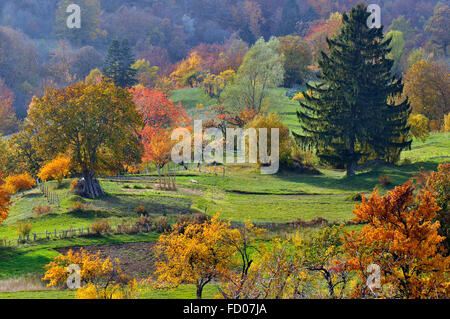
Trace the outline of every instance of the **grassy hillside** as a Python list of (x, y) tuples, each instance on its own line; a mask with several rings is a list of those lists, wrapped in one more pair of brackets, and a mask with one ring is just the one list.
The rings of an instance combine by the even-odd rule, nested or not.
[[(177, 177), (177, 191), (162, 191), (157, 188), (156, 174), (128, 176), (121, 178), (104, 178), (99, 181), (107, 194), (104, 198), (93, 200), (83, 199), (70, 192), (70, 180), (66, 180), (59, 189), (54, 181), (46, 183), (50, 191), (59, 196), (59, 206), (54, 206), (51, 214), (40, 216), (34, 215), (33, 208), (39, 205), (51, 205), (39, 189), (35, 189), (15, 197), (7, 219), (0, 227), (0, 239), (17, 241), (17, 227), (19, 222), (28, 221), (32, 224), (32, 232), (44, 233), (91, 226), (94, 221), (107, 220), (114, 226), (125, 221), (132, 223), (138, 219), (135, 208), (144, 205), (152, 218), (167, 216), (170, 222), (174, 222), (178, 215), (194, 212), (205, 212), (210, 215), (220, 213), (223, 219), (238, 221), (249, 219), (255, 222), (291, 222), (301, 219), (305, 221), (320, 217), (332, 222), (349, 221), (353, 216), (354, 202), (348, 199), (350, 195), (357, 193), (370, 193), (375, 187), (383, 193), (417, 175), (419, 171), (436, 170), (437, 164), (450, 160), (450, 133), (432, 134), (425, 143), (415, 140), (411, 150), (403, 152), (399, 166), (377, 166), (368, 168), (352, 177), (345, 177), (345, 171), (319, 167), (322, 175), (313, 176), (282, 172), (276, 175), (261, 175), (257, 168), (247, 165), (226, 165), (224, 177), (221, 166), (217, 171), (203, 169), (180, 172)], [(108, 245), (130, 243), (152, 243), (158, 239), (159, 234), (152, 232), (129, 235), (106, 235), (41, 241), (10, 248), (0, 248), (0, 285), (2, 280), (27, 276), (43, 276), (44, 266), (63, 249), (74, 246), (101, 247)], [(200, 89), (177, 90), (171, 98), (175, 101), (181, 101), (192, 114), (202, 116), (196, 106), (199, 102), (203, 104), (203, 115), (207, 116), (208, 105), (215, 103), (206, 97)], [(284, 90), (279, 89), (271, 91), (271, 97), (280, 102), (270, 104), (269, 111), (278, 112), (291, 129), (296, 129), (295, 109), (297, 104), (284, 97)], [(73, 298), (73, 291), (45, 290), (34, 292), (0, 293), (0, 298)], [(193, 298), (194, 288), (184, 286), (174, 291), (146, 291), (144, 298)], [(386, 188), (379, 185), (379, 175), (388, 175), (393, 183)], [(141, 258), (150, 258), (151, 254), (150, 250), (139, 252)], [(212, 298), (217, 290), (211, 286), (205, 294)], [(80, 201), (86, 206), (81, 210), (74, 210), (74, 205)], [(125, 256), (134, 256), (135, 250)]]
[[(211, 116), (208, 112), (211, 106), (215, 104), (216, 100), (208, 97), (201, 88), (187, 88), (185, 89), (177, 90), (173, 92), (170, 98), (173, 102), (180, 102), (187, 111), (190, 116), (195, 119), (203, 119)], [(286, 96), (286, 89), (280, 88), (270, 90), (267, 107), (268, 112), (278, 113), (285, 124), (292, 130), (298, 130), (299, 126), (296, 114), (297, 108), (299, 104), (295, 101), (293, 101)], [(200, 103), (203, 107), (201, 108), (196, 108)]]

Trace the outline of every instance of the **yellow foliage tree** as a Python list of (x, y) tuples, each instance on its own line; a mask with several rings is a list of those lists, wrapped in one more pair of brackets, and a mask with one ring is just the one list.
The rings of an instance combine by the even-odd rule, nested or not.
[(133, 279), (124, 284), (120, 283), (113, 283), (105, 284), (99, 287), (98, 283), (93, 283), (91, 282), (82, 287), (78, 289), (75, 295), (77, 299), (136, 299), (140, 292), (140, 291), (137, 279)]
[(120, 267), (120, 262), (117, 258), (113, 261), (110, 257), (104, 259), (100, 257), (100, 250), (95, 254), (90, 253), (84, 249), (80, 249), (77, 253), (71, 250), (65, 255), (57, 255), (54, 260), (45, 266), (47, 270), (42, 280), (48, 282), (47, 286), (50, 287), (62, 285), (66, 283), (70, 275), (68, 271), (68, 266), (73, 265), (77, 265), (80, 269), (79, 276), (81, 287), (77, 289), (76, 298), (81, 299), (120, 299), (135, 298), (140, 292), (136, 279), (129, 279), (123, 272)]
[[(355, 221), (369, 223), (359, 233), (353, 232), (346, 235), (344, 248), (349, 255), (347, 262), (350, 268), (356, 270), (360, 281), (354, 286), (353, 297), (360, 298), (366, 298), (370, 296), (393, 298), (450, 298), (450, 284), (448, 275), (450, 268), (450, 256), (445, 257), (444, 250), (441, 245), (445, 238), (438, 235), (439, 223), (434, 221), (436, 214), (440, 209), (437, 205), (434, 195), (428, 191), (421, 192), (414, 198), (414, 187), (409, 182), (396, 188), (381, 198), (375, 190), (368, 200), (364, 197), (361, 205), (357, 204), (354, 212), (356, 216)], [(379, 269), (380, 282), (369, 280), (373, 272), (373, 265)]]
[(214, 279), (218, 279), (225, 278), (229, 273), (230, 266), (232, 262), (232, 256), (235, 250), (232, 245), (226, 245), (225, 242), (230, 230), (229, 223), (221, 222), (217, 214), (211, 221), (207, 221), (201, 224), (191, 224), (186, 227), (183, 232), (174, 232), (161, 236), (156, 247), (156, 253), (158, 260), (156, 264), (157, 268), (155, 273), (159, 276), (155, 287), (161, 288), (172, 287), (176, 287), (183, 283), (196, 284), (196, 294), (198, 299), (202, 298), (203, 287)]
[(45, 182), (45, 181), (53, 179), (57, 180), (58, 184), (58, 188), (60, 187), (63, 180), (69, 173), (71, 162), (69, 158), (62, 157), (58, 157), (50, 162), (43, 166), (38, 176), (41, 180)]
[(446, 116), (445, 114), (444, 120), (444, 124), (443, 131), (446, 132), (450, 132), (450, 114), (449, 112)]
[(4, 186), (9, 193), (13, 195), (20, 191), (23, 191), (28, 190), (32, 188), (36, 185), (36, 181), (28, 174), (21, 174), (17, 175), (9, 176), (5, 179), (5, 186)]
[(441, 64), (426, 60), (421, 60), (412, 65), (404, 77), (405, 83), (404, 88), (404, 92), (410, 99), (412, 108), (414, 113), (419, 113), (424, 115), (431, 121), (435, 123), (436, 129), (440, 129), (443, 123), (444, 115), (449, 113), (450, 109), (449, 98), (450, 86), (450, 78), (448, 69), (445, 64)]
[(202, 82), (202, 86), (206, 94), (207, 94), (211, 97), (219, 98), (222, 92), (224, 91), (225, 87), (233, 81), (235, 74), (235, 70), (227, 70), (222, 72), (218, 75), (207, 73), (204, 77)]
[[(279, 157), (280, 163), (287, 163), (289, 160), (292, 152), (292, 148), (295, 143), (291, 136), (288, 128), (275, 113), (270, 113), (266, 115), (264, 114), (259, 114), (255, 116), (251, 122), (247, 124), (246, 128), (267, 128), (267, 137), (268, 151), (270, 148), (271, 142), (271, 128), (279, 128)], [(262, 164), (259, 158), (258, 159), (258, 164)]]
[(413, 137), (422, 141), (423, 142), (425, 142), (427, 138), (428, 138), (430, 134), (429, 129), (429, 122), (428, 118), (421, 114), (412, 114), (409, 119), (408, 122), (410, 126), (410, 131)]
[(175, 81), (182, 87), (188, 85), (193, 88), (197, 83), (198, 77), (200, 73), (201, 69), (202, 59), (196, 51), (193, 51), (189, 56), (181, 62), (176, 70), (171, 74), (171, 78)]

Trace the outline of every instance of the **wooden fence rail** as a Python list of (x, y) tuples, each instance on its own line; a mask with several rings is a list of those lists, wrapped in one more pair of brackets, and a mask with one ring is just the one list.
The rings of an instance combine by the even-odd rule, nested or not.
[[(19, 246), (23, 244), (31, 243), (36, 242), (43, 240), (58, 240), (77, 237), (81, 237), (99, 234), (95, 232), (89, 227), (84, 228), (79, 228), (75, 229), (73, 228), (65, 230), (57, 231), (59, 230), (50, 231), (46, 230), (45, 233), (31, 233), (24, 236), (19, 235), (19, 236), (16, 240), (0, 239), (0, 246), (8, 247)], [(128, 234), (133, 233), (145, 232), (147, 233), (153, 230), (148, 224), (144, 226), (134, 226), (134, 231), (128, 232)], [(124, 233), (124, 228), (122, 228), (122, 225), (118, 225), (115, 229), (112, 229), (107, 233), (120, 234)]]

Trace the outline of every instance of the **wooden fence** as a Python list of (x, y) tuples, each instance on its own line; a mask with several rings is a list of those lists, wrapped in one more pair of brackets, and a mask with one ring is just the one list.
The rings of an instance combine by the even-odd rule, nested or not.
[[(84, 228), (80, 228), (76, 229), (72, 228), (67, 230), (57, 231), (58, 230), (50, 231), (46, 230), (45, 233), (31, 233), (25, 236), (20, 236), (15, 240), (1, 239), (0, 244), (6, 247), (10, 247), (19, 246), (24, 244), (36, 242), (44, 240), (58, 240), (77, 237), (84, 237), (94, 235), (99, 235), (99, 233), (92, 231), (91, 227)], [(136, 226), (131, 227), (132, 231), (126, 232), (122, 225), (118, 225), (115, 229), (111, 228), (107, 233), (117, 234), (121, 234), (125, 233), (129, 234), (134, 233), (148, 233), (153, 230), (149, 225), (141, 226)]]
[(60, 207), (59, 206), (61, 199), (60, 195), (55, 192), (50, 191), (48, 185), (42, 185), (38, 184), (38, 189), (40, 189), (42, 193), (47, 199), (49, 203), (56, 206), (56, 207)]

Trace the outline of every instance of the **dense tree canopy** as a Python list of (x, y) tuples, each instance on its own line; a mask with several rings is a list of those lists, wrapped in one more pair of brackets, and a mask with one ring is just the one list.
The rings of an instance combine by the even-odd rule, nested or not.
[(404, 92), (410, 99), (412, 108), (414, 113), (419, 113), (424, 115), (429, 119), (435, 122), (434, 129), (439, 130), (443, 124), (444, 116), (450, 112), (449, 96), (450, 92), (450, 79), (449, 72), (445, 64), (426, 60), (420, 60), (409, 69), (404, 77), (405, 81), (405, 88)]
[(308, 43), (297, 36), (279, 37), (281, 51), (284, 55), (284, 67), (285, 71), (284, 84), (285, 87), (291, 87), (296, 84), (303, 84), (308, 78), (311, 72), (310, 67), (313, 61), (312, 52), (308, 45)]
[(284, 77), (284, 66), (283, 68), (284, 57), (280, 52), (280, 41), (275, 38), (271, 38), (267, 43), (261, 37), (247, 53), (237, 73), (233, 84), (225, 90), (224, 95), (226, 103), (237, 109), (252, 108), (258, 111), (262, 108), (270, 88), (276, 87), (282, 84)]
[(34, 98), (27, 119), (35, 132), (34, 141), (39, 148), (40, 152), (50, 157), (60, 154), (70, 154), (72, 162), (83, 176), (85, 184), (83, 192), (86, 196), (97, 197), (104, 194), (99, 185), (95, 180), (95, 175), (103, 171), (118, 170), (122, 164), (135, 162), (140, 156), (140, 149), (137, 132), (137, 128), (141, 121), (141, 116), (137, 111), (133, 102), (132, 96), (127, 90), (116, 87), (112, 82), (103, 82), (98, 84), (86, 85), (81, 83), (61, 89), (48, 89), (45, 95), (41, 98)]

